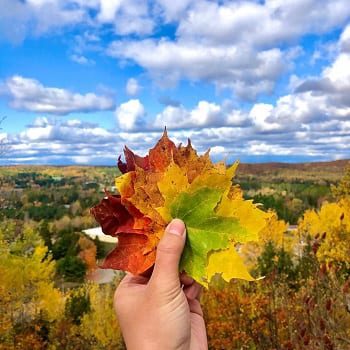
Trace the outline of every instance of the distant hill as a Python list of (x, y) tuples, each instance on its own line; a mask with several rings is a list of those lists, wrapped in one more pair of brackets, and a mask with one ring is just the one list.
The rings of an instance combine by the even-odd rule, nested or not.
[(238, 176), (254, 176), (259, 177), (277, 178), (289, 180), (292, 179), (315, 180), (315, 179), (331, 181), (338, 181), (343, 175), (347, 166), (350, 166), (350, 159), (346, 160), (341, 160), (321, 162), (290, 163), (280, 163), (276, 162), (266, 163), (241, 163), (238, 168), (237, 173)]
[[(341, 160), (322, 162), (290, 163), (280, 163), (276, 162), (264, 163), (240, 163), (237, 172), (238, 177), (252, 176), (263, 179), (282, 179), (280, 181), (293, 179), (310, 180), (317, 180), (337, 181), (343, 176), (345, 168), (350, 165), (350, 159), (348, 160)], [(104, 175), (115, 176), (120, 174), (116, 166), (95, 167), (93, 166), (67, 166), (19, 165), (17, 166), (4, 166), (0, 167), (0, 177), (5, 175), (14, 174), (22, 172), (35, 172), (47, 175), (56, 176), (82, 176), (88, 178), (99, 178)]]
[(291, 170), (306, 171), (306, 172), (315, 170), (334, 171), (338, 171), (342, 172), (346, 167), (350, 165), (350, 159), (346, 160), (341, 160), (321, 162), (290, 163), (273, 162), (267, 163), (240, 163), (238, 172), (243, 174), (255, 173), (259, 174), (272, 171), (289, 169)]

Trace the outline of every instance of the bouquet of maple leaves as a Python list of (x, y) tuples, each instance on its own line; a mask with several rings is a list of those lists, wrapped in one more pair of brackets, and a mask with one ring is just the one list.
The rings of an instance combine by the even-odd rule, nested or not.
[(237, 245), (250, 241), (258, 241), (259, 233), (264, 229), (271, 214), (261, 210), (252, 201), (244, 200), (241, 189), (232, 183), (238, 163), (228, 167), (222, 162), (214, 164), (210, 159), (209, 151), (199, 157), (189, 141), (187, 146), (177, 146), (168, 138), (166, 130), (162, 137), (145, 157), (138, 156), (126, 147), (124, 148), (125, 164), (119, 156), (118, 166), (123, 175), (116, 178), (116, 186), (120, 195), (112, 195), (106, 192), (106, 197), (96, 206), (90, 210), (101, 226), (104, 233), (118, 238), (118, 242), (114, 250), (110, 252), (101, 267), (127, 271), (133, 274), (141, 274), (151, 268), (155, 261), (157, 246), (168, 223), (174, 218), (183, 219), (187, 230), (187, 238), (180, 265), (180, 269), (206, 287), (217, 272), (227, 281), (235, 278), (253, 280), (237, 251)]

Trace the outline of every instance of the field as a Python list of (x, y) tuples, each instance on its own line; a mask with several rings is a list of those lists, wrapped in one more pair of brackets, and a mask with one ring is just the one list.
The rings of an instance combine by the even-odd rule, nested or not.
[[(225, 285), (218, 276), (214, 285), (204, 292), (202, 299), (207, 326), (210, 349), (350, 349), (350, 170), (346, 170), (349, 161), (296, 164), (271, 163), (261, 164), (241, 164), (234, 182), (240, 184), (246, 197), (276, 212), (267, 231), (261, 234), (261, 243), (243, 245), (239, 251), (255, 277), (266, 276), (257, 282), (234, 281)], [(105, 254), (105, 246), (98, 240), (92, 240), (83, 235), (82, 230), (97, 226), (90, 214), (90, 208), (99, 202), (105, 191), (115, 192), (114, 179), (120, 173), (113, 167), (76, 167), (17, 166), (0, 168), (0, 349), (123, 349), (124, 345), (112, 308), (112, 296), (119, 277), (110, 283), (96, 284), (87, 280)]]

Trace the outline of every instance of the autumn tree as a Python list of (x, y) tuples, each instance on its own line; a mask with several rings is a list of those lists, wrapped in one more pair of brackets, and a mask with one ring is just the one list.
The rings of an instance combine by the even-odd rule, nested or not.
[(343, 178), (337, 186), (333, 186), (332, 188), (332, 192), (334, 196), (338, 199), (345, 198), (350, 198), (350, 165), (349, 165), (346, 170), (345, 174)]
[(0, 227), (0, 274), (1, 278), (0, 289), (0, 313), (1, 317), (0, 328), (0, 343), (7, 345), (7, 349), (16, 348), (30, 348), (39, 349), (43, 341), (42, 336), (43, 327), (46, 322), (52, 322), (61, 317), (64, 306), (64, 299), (62, 293), (54, 287), (53, 280), (55, 272), (55, 264), (47, 253), (47, 249), (40, 237), (32, 227), (25, 226), (18, 236), (15, 232), (15, 226), (11, 223), (5, 224)]
[(40, 223), (39, 228), (39, 233), (42, 238), (43, 239), (45, 244), (48, 248), (50, 251), (52, 248), (52, 233), (49, 227), (49, 224), (47, 220), (44, 220)]
[(325, 203), (319, 211), (313, 210), (306, 211), (298, 227), (298, 231), (302, 241), (306, 241), (309, 235), (313, 240), (313, 248), (319, 261), (323, 263), (331, 264), (334, 263), (344, 268), (349, 271), (350, 267), (350, 200), (345, 198), (335, 203)]
[(112, 350), (125, 349), (123, 343), (119, 326), (114, 312), (113, 303), (113, 297), (115, 288), (113, 284), (105, 284), (99, 285), (95, 284), (87, 285), (89, 293), (91, 311), (89, 313), (85, 313), (81, 319), (81, 333), (85, 339), (89, 339), (90, 349), (108, 349)]

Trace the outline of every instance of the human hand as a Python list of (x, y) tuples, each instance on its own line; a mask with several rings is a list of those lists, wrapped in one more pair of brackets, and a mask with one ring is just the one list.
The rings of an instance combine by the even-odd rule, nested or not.
[(201, 291), (201, 286), (191, 278), (184, 274), (179, 275), (178, 267), (182, 251), (184, 247), (186, 236), (185, 224), (180, 219), (174, 219), (167, 227), (165, 233), (158, 246), (156, 260), (151, 278), (140, 276), (127, 275), (121, 282), (115, 293), (114, 305), (119, 321), (122, 333), (128, 350), (183, 350), (203, 350), (208, 349), (205, 325), (199, 299)]

